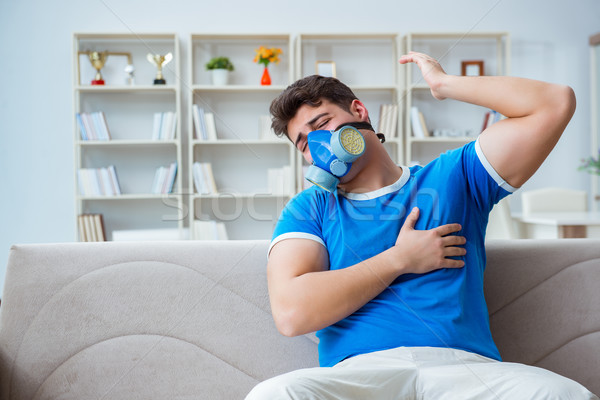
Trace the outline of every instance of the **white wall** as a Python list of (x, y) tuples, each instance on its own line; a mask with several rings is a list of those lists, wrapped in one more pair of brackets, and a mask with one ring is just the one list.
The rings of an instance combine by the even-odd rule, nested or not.
[[(230, 33), (262, 32), (275, 33), (352, 32), (467, 31), (509, 31), (512, 38), (512, 75), (563, 83), (574, 87), (578, 100), (578, 108), (557, 148), (526, 187), (558, 186), (589, 189), (588, 177), (576, 170), (579, 160), (589, 154), (590, 105), (588, 36), (600, 31), (600, 2), (596, 0), (498, 0), (410, 1), (392, 0), (346, 1), (306, 0), (298, 2), (268, 0), (240, 1), (174, 0), (170, 1), (74, 0), (50, 1), (38, 0), (0, 1), (0, 183), (3, 191), (0, 200), (0, 288), (3, 284), (6, 261), (10, 244), (17, 243), (71, 241), (75, 239), (72, 110), (72, 32), (175, 32), (181, 39), (183, 76), (187, 76), (187, 39), (191, 33), (225, 32)], [(517, 194), (512, 203), (514, 210), (519, 208)]]

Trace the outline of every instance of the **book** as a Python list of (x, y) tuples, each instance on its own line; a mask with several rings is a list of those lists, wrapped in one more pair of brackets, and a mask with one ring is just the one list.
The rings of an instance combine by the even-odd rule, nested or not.
[(169, 166), (163, 187), (163, 192), (164, 194), (168, 194), (173, 192), (174, 183), (176, 178), (177, 172), (177, 162), (172, 162)]
[(385, 134), (387, 138), (392, 138), (396, 137), (397, 133), (398, 115), (398, 104), (382, 104), (380, 107), (380, 116), (378, 125), (377, 132)]
[(85, 197), (110, 196), (120, 195), (121, 193), (114, 165), (109, 167), (97, 168), (80, 168), (77, 172), (77, 178), (80, 195)]
[(111, 137), (106, 118), (103, 112), (99, 111), (100, 112), (87, 113), (85, 112), (76, 114), (77, 123), (80, 129), (81, 139), (85, 141), (90, 140), (99, 140), (104, 141), (111, 140)]
[(218, 193), (218, 192), (212, 170), (212, 165), (209, 163), (205, 163), (195, 162), (193, 165), (192, 170), (194, 185), (197, 193), (203, 194), (207, 194)]
[(195, 128), (195, 138), (199, 140), (208, 140), (205, 121), (204, 117), (205, 113), (204, 108), (203, 108), (195, 104), (193, 106), (193, 117)]
[(98, 241), (105, 241), (104, 227), (102, 214), (93, 214), (92, 216), (93, 220), (96, 234), (95, 235)]
[(81, 140), (85, 141), (90, 140), (88, 135), (89, 135), (84, 124), (81, 113), (76, 113), (76, 116), (77, 124), (80, 130)]
[(159, 167), (156, 169), (151, 191), (152, 194), (167, 194), (172, 193), (173, 188), (177, 171), (177, 163), (175, 162), (166, 167), (164, 166)]
[(380, 107), (379, 122), (378, 120), (377, 132), (382, 133), (384, 133), (387, 129), (387, 109), (388, 105), (386, 104), (381, 104)]
[(213, 113), (205, 113), (204, 116), (206, 132), (206, 136), (208, 140), (217, 140), (217, 136), (215, 120), (214, 115)]
[(110, 165), (108, 168), (109, 173), (110, 177), (110, 182), (112, 186), (113, 193), (116, 195), (122, 195), (119, 182), (117, 175), (116, 168), (114, 165)]
[(176, 135), (176, 127), (177, 121), (176, 116), (174, 112), (160, 112), (158, 113), (154, 113), (153, 119), (153, 123), (152, 140), (173, 140)]
[(397, 133), (398, 115), (398, 104), (382, 104), (380, 107), (380, 116), (378, 125), (377, 132), (385, 134), (387, 138), (392, 138), (396, 137)]
[(426, 124), (423, 113), (419, 111), (419, 119), (422, 131), (423, 131), (425, 137), (427, 137), (431, 136)]
[(420, 138), (424, 138), (425, 136), (424, 128), (421, 124), (421, 119), (419, 113), (418, 107), (412, 106), (410, 114), (412, 131), (413, 137)]
[(489, 127), (500, 120), (504, 117), (498, 112), (494, 110), (490, 110), (486, 112), (484, 116), (482, 128), (480, 133), (482, 132)]
[(104, 141), (105, 140), (111, 140), (111, 136), (110, 132), (108, 128), (108, 123), (107, 123), (105, 114), (101, 111), (98, 112), (98, 117), (101, 128), (102, 133), (101, 135)]
[(159, 140), (160, 134), (160, 130), (162, 123), (162, 121), (163, 113), (157, 112), (159, 113), (154, 113), (153, 125), (152, 140)]
[(106, 239), (102, 214), (80, 214), (78, 217), (78, 224), (79, 240), (84, 242), (88, 242), (105, 241)]

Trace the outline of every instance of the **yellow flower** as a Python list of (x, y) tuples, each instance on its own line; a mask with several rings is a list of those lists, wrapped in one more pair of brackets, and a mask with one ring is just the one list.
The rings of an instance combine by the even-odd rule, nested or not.
[(258, 49), (254, 49), (256, 54), (253, 61), (260, 64), (264, 64), (266, 68), (269, 64), (269, 63), (273, 62), (278, 64), (280, 61), (279, 55), (283, 54), (281, 48), (267, 48), (261, 45)]

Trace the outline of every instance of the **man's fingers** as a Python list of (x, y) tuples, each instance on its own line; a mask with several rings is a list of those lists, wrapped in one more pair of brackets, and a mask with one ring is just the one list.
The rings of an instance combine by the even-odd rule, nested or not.
[(450, 235), (442, 238), (442, 242), (444, 246), (450, 246), (463, 245), (466, 243), (466, 239), (464, 236)]
[(403, 230), (406, 229), (414, 229), (415, 224), (419, 217), (419, 209), (416, 207), (414, 207), (406, 218), (406, 219), (401, 229)]
[(443, 261), (442, 268), (460, 268), (464, 267), (465, 264), (463, 260), (459, 260), (447, 259)]
[(461, 247), (447, 247), (444, 249), (444, 253), (445, 257), (447, 257), (464, 256), (466, 253), (466, 249)]
[(437, 231), (438, 235), (439, 233), (441, 236), (445, 236), (455, 232), (461, 231), (462, 227), (461, 225), (457, 223), (452, 223), (454, 224), (449, 224), (440, 226), (436, 228), (433, 229)]

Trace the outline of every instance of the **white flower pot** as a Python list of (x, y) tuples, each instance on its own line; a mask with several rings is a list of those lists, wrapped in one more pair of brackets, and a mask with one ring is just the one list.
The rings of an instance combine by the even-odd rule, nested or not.
[(226, 69), (213, 69), (212, 72), (212, 81), (213, 85), (221, 86), (223, 85), (227, 85), (229, 77), (229, 71)]

